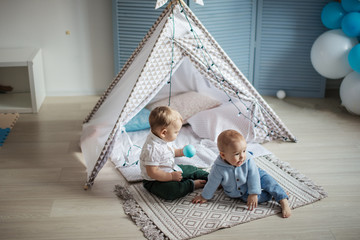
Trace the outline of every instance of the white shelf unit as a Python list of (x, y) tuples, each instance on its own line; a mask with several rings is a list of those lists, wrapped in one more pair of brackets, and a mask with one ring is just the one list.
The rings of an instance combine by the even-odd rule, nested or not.
[(0, 112), (35, 113), (39, 112), (41, 106), (46, 96), (43, 65), (41, 49), (37, 48), (8, 48), (6, 49), (0, 48), (0, 85), (9, 86), (13, 86), (13, 91), (5, 93), (0, 93)]

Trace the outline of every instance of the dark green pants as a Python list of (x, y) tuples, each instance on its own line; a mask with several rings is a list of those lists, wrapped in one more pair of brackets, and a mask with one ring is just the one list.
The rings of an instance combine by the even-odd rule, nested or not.
[(168, 181), (170, 182), (151, 181), (143, 180), (143, 186), (150, 192), (163, 199), (168, 200), (173, 200), (182, 197), (186, 195), (194, 190), (194, 184), (193, 180), (199, 180), (197, 179), (206, 180), (209, 173), (198, 168), (190, 165), (179, 165), (183, 172), (181, 177), (183, 177), (181, 181)]

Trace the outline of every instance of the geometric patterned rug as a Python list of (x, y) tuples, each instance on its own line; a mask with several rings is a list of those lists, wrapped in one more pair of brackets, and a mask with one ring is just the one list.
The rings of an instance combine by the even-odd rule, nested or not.
[(19, 114), (17, 113), (0, 113), (0, 147), (3, 145), (10, 131), (19, 117)]
[[(189, 239), (213, 232), (223, 228), (227, 228), (254, 220), (277, 214), (281, 212), (280, 206), (276, 201), (271, 201), (259, 205), (254, 211), (248, 211), (245, 203), (237, 199), (232, 199), (226, 196), (221, 189), (217, 190), (213, 198), (209, 201), (203, 204), (194, 204), (190, 201), (197, 195), (200, 194), (202, 189), (197, 190), (180, 199), (170, 201), (161, 199), (148, 192), (142, 185), (142, 183), (137, 183), (126, 186), (115, 185), (115, 193), (123, 200), (123, 206), (125, 213), (129, 215), (136, 224), (143, 232), (146, 239)], [(291, 210), (317, 201), (328, 196), (322, 187), (316, 185), (308, 178), (291, 167), (288, 163), (280, 161), (275, 155), (271, 154), (255, 158), (257, 166), (265, 170), (276, 179), (281, 186), (289, 193), (289, 202)]]

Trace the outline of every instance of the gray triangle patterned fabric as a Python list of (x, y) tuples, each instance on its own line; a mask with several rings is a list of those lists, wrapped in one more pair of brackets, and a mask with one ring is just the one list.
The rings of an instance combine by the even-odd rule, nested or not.
[[(165, 77), (169, 75), (169, 71), (171, 67), (172, 51), (172, 44), (168, 37), (163, 31), (163, 35), (157, 41), (142, 71), (140, 76), (137, 81), (123, 110), (120, 116), (120, 121), (125, 122), (128, 120), (126, 116), (127, 116), (136, 108), (147, 99), (147, 95), (148, 96), (161, 84), (168, 80)], [(174, 48), (174, 53), (173, 60), (175, 63), (180, 61), (182, 57), (181, 53), (178, 49)], [(165, 26), (172, 23), (168, 21), (165, 25), (164, 29), (168, 29)]]

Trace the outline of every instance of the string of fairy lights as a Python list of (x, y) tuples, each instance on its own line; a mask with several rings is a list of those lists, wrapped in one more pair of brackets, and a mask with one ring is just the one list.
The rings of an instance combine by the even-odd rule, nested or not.
[[(196, 42), (196, 49), (200, 50), (203, 59), (197, 58), (206, 68), (208, 72), (212, 74), (218, 84), (233, 105), (238, 111), (238, 117), (242, 116), (252, 123), (254, 127), (263, 130), (267, 134), (266, 137), (275, 136), (281, 138), (285, 141), (289, 139), (283, 136), (272, 130), (269, 132), (270, 127), (262, 120), (256, 116), (255, 112), (248, 106), (246, 104), (240, 96), (240, 92), (236, 89), (233, 86), (225, 77), (218, 66), (213, 60), (210, 54), (205, 47), (197, 33), (192, 26), (190, 21), (187, 15), (184, 7), (181, 0), (179, 1), (180, 7), (183, 14), (189, 25), (190, 31), (193, 35)], [(172, 33), (171, 42), (172, 53), (171, 54), (170, 70), (169, 79), (167, 83), (169, 86), (169, 99), (168, 104), (170, 107), (171, 101), (171, 95), (172, 89), (171, 89), (174, 64), (174, 50), (176, 41), (175, 36), (175, 24), (174, 7), (174, 3), (171, 6), (171, 13), (169, 18), (172, 22), (173, 29)], [(243, 113), (240, 108), (234, 101), (226, 89), (225, 85), (231, 90), (232, 90), (239, 102), (245, 106), (246, 110), (249, 114)], [(132, 144), (128, 150), (126, 156), (127, 160), (131, 153), (134, 148), (141, 149), (139, 145)], [(253, 104), (255, 104), (264, 110), (265, 113), (272, 119), (269, 113), (259, 104), (257, 100), (253, 98)], [(122, 166), (129, 166), (136, 165), (140, 162), (138, 160), (130, 164), (126, 159)]]
[(172, 3), (171, 8), (172, 17), (171, 15), (170, 18), (171, 19), (172, 19), (173, 28), (172, 39), (171, 43), (172, 45), (171, 65), (169, 81), (166, 83), (169, 84), (169, 100), (168, 104), (170, 107), (171, 93), (171, 82), (173, 73), (174, 55), (174, 47), (175, 27), (175, 18), (173, 14), (174, 5)]
[[(192, 33), (197, 45), (196, 47), (201, 53), (203, 60), (198, 59), (207, 69), (207, 71), (211, 73), (217, 82), (220, 87), (228, 97), (230, 102), (234, 105), (238, 112), (238, 116), (241, 116), (249, 120), (253, 124), (255, 128), (259, 128), (265, 132), (267, 137), (271, 136), (275, 136), (281, 138), (285, 141), (289, 139), (283, 136), (272, 130), (270, 132), (268, 131), (269, 127), (263, 120), (259, 119), (251, 108), (245, 104), (240, 95), (239, 91), (233, 87), (231, 83), (225, 78), (221, 71), (221, 70), (213, 60), (197, 33), (192, 26), (190, 21), (187, 15), (184, 7), (181, 1), (179, 1), (181, 8), (180, 12), (184, 14), (184, 16), (187, 21), (189, 25), (190, 31)], [(174, 46), (176, 41), (175, 38), (175, 19), (173, 11), (174, 11), (174, 5), (172, 4), (170, 19), (172, 20), (173, 29), (172, 38), (171, 36), (172, 54), (170, 68), (171, 68), (170, 73), (169, 81), (167, 82), (170, 86), (169, 99), (169, 106), (171, 102), (171, 87), (172, 73), (174, 61)], [(239, 101), (245, 106), (247, 111), (254, 117), (252, 119), (246, 114), (243, 113), (233, 100), (229, 93), (226, 91), (224, 86), (225, 84), (233, 91)], [(264, 112), (270, 116), (266, 110), (259, 104), (255, 98), (253, 101), (258, 106), (264, 110)], [(216, 73), (216, 69), (220, 76), (220, 78)]]

